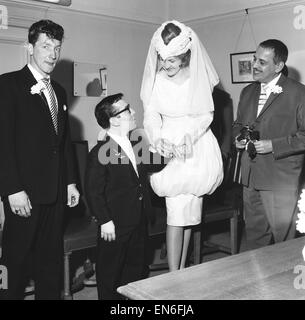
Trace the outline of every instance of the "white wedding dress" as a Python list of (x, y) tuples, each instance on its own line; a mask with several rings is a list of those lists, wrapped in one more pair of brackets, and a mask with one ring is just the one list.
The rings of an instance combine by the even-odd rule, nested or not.
[(187, 94), (190, 80), (186, 80), (183, 84), (178, 84), (165, 78), (161, 75), (157, 74), (155, 83), (150, 102), (145, 110), (144, 117), (144, 127), (151, 142), (155, 142), (159, 138), (164, 138), (175, 144), (179, 144), (187, 133), (193, 142), (193, 148), (191, 156), (181, 160), (173, 158), (162, 171), (156, 173), (151, 176), (151, 184), (154, 191), (157, 195), (166, 197), (167, 217), (167, 225), (180, 226), (195, 225), (201, 223), (202, 205), (202, 196), (205, 194), (210, 194), (222, 183), (223, 175), (222, 160), (220, 150), (217, 141), (209, 127), (213, 117), (211, 113), (196, 115), (188, 115), (188, 107)]

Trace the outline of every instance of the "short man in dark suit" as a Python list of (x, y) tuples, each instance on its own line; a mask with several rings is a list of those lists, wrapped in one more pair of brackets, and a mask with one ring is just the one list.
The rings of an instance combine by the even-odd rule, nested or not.
[[(274, 242), (279, 242), (294, 238), (295, 234), (295, 217), (297, 209), (297, 202), (300, 185), (304, 182), (301, 178), (304, 164), (305, 136), (305, 86), (298, 82), (286, 77), (282, 72), (288, 56), (288, 50), (285, 44), (278, 40), (272, 39), (260, 43), (254, 56), (253, 69), (253, 77), (256, 82), (245, 87), (241, 93), (236, 120), (234, 126), (234, 135), (236, 139), (236, 148), (244, 149), (241, 161), (242, 183), (244, 187), (243, 196), (248, 249), (252, 249), (268, 245)], [(244, 134), (240, 137), (240, 131), (244, 126), (248, 126), (249, 130), (242, 129)]]
[(78, 204), (79, 194), (75, 185), (74, 164), (68, 119), (66, 94), (64, 89), (56, 82), (50, 79), (50, 75), (59, 59), (64, 31), (61, 26), (49, 20), (42, 20), (35, 23), (30, 27), (28, 37), (28, 50), (31, 62), (21, 70), (5, 74), (0, 76), (0, 94), (1, 98), (0, 113), (0, 146), (1, 150), (0, 165), (0, 192), (4, 205), (5, 219), (2, 243), (2, 256), (0, 264), (5, 265), (8, 271), (8, 290), (0, 290), (1, 299), (22, 299), (27, 281), (28, 268), (32, 256), (34, 269), (33, 274), (35, 285), (35, 299), (60, 299), (62, 282), (63, 238), (62, 229), (64, 208), (65, 204), (72, 207)]
[[(129, 140), (128, 133), (136, 127), (134, 116), (135, 112), (123, 98), (123, 94), (119, 93), (105, 98), (96, 106), (95, 113), (99, 125), (108, 132), (103, 141), (99, 141), (91, 151), (88, 158), (85, 183), (85, 191), (90, 210), (97, 219), (100, 226), (98, 234), (98, 248), (96, 270), (99, 299), (108, 300), (121, 298), (116, 291), (117, 287), (143, 278), (145, 270), (145, 254), (147, 238), (147, 222), (151, 207), (148, 190), (147, 167), (138, 157), (140, 149), (137, 141)], [(142, 152), (143, 160), (146, 156)]]

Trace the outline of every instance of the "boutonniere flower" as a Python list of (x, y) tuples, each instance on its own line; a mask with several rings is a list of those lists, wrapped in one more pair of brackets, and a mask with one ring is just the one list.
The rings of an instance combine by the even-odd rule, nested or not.
[(67, 110), (67, 106), (64, 104), (63, 106), (63, 110), (66, 111)]
[(271, 92), (275, 94), (279, 94), (283, 92), (282, 87), (278, 85), (276, 85), (272, 88)]
[(116, 156), (122, 159), (126, 157), (125, 155), (121, 155), (123, 154), (119, 152), (118, 153), (116, 149), (112, 149), (116, 152), (114, 153), (115, 155)]
[(38, 81), (36, 84), (31, 87), (31, 93), (32, 95), (37, 94), (41, 95), (42, 91), (45, 90), (45, 86), (43, 82), (42, 81)]

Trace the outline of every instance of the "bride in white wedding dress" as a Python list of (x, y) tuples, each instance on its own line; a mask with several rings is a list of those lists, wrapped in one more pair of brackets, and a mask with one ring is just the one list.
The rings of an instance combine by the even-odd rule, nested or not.
[(144, 72), (141, 93), (144, 106), (144, 127), (149, 139), (151, 150), (171, 159), (163, 170), (151, 176), (151, 185), (156, 194), (166, 199), (167, 217), (167, 251), (170, 271), (185, 267), (187, 251), (191, 234), (191, 226), (199, 224), (201, 220), (203, 195), (212, 193), (222, 182), (223, 175), (222, 160), (220, 151), (217, 141), (209, 127), (213, 119), (214, 107), (212, 97), (212, 89), (218, 82), (218, 77), (210, 60), (205, 50), (194, 31), (183, 24), (176, 21), (170, 21), (162, 24), (155, 33), (151, 41)]

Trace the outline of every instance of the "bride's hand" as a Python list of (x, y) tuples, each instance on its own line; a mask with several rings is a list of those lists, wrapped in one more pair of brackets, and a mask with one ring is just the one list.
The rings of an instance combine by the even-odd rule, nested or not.
[(193, 148), (190, 136), (186, 134), (178, 145), (174, 146), (174, 156), (178, 158), (185, 158), (192, 154)]
[(173, 156), (174, 150), (174, 146), (169, 140), (165, 139), (161, 138), (163, 139), (159, 139), (155, 144), (155, 147), (159, 154), (164, 157), (169, 158), (170, 158)]

